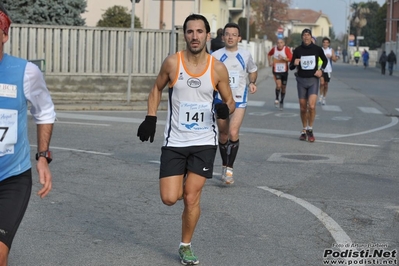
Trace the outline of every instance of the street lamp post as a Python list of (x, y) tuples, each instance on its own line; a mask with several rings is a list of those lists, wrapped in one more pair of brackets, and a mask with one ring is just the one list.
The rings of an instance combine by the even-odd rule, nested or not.
[[(346, 34), (344, 36), (344, 47), (347, 51), (348, 54), (349, 52), (349, 43), (350, 25), (350, 19), (348, 15), (348, 9), (350, 9), (350, 3), (351, 1), (349, 0), (349, 2), (348, 7), (346, 0), (340, 0), (343, 1), (345, 4), (345, 28)], [(348, 22), (349, 19), (349, 24)]]
[(389, 46), (390, 48), (388, 49), (392, 50), (392, 30), (393, 14), (393, 0), (390, 0), (390, 9), (389, 14), (390, 12), (389, 28)]
[(175, 52), (176, 48), (175, 47), (176, 43), (175, 36), (176, 32), (175, 34), (175, 0), (172, 0), (172, 26), (171, 37), (170, 54), (176, 53)]
[(351, 11), (350, 13), (351, 7), (351, 0), (349, 0), (348, 8), (347, 12), (349, 9), (349, 14), (347, 14), (346, 20), (345, 20), (347, 24), (347, 28), (346, 29), (347, 31), (345, 48), (347, 49), (347, 55), (348, 63), (350, 63), (349, 58), (350, 58), (349, 53), (349, 38), (350, 32), (351, 16)]
[(132, 74), (133, 54), (133, 44), (134, 30), (135, 10), (135, 5), (136, 1), (130, 1), (132, 2), (131, 21), (130, 35), (129, 44), (129, 51), (128, 70), (128, 79), (127, 98), (127, 103), (130, 103), (131, 93), (131, 84)]
[(246, 34), (247, 36), (246, 35), (247, 41), (247, 45), (249, 45), (250, 33), (250, 0), (247, 0), (247, 24), (246, 26), (247, 30)]

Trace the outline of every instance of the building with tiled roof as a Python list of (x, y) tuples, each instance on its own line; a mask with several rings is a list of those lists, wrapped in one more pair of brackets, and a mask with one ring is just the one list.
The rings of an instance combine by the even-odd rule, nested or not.
[(301, 33), (303, 29), (307, 28), (311, 29), (313, 36), (318, 37), (326, 37), (330, 36), (330, 29), (332, 25), (327, 15), (322, 13), (322, 11), (318, 12), (310, 9), (288, 9), (287, 12), (285, 26), (285, 30), (284, 35), (288, 36), (293, 33)]

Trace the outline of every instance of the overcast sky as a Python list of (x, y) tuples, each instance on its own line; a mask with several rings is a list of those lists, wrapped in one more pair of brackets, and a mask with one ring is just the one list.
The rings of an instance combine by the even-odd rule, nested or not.
[[(353, 0), (292, 0), (291, 8), (297, 7), (303, 9), (311, 9), (315, 11), (321, 11), (328, 16), (333, 26), (333, 28), (337, 36), (341, 34), (345, 33), (345, 12), (349, 13), (349, 3), (367, 2), (369, 0), (363, 0), (359, 1)], [(374, 0), (382, 6), (385, 2), (385, 0)]]

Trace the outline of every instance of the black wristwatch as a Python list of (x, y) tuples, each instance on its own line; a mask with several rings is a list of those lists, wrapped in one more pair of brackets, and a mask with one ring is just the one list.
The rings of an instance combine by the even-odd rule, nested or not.
[(38, 158), (41, 157), (47, 158), (46, 159), (49, 165), (52, 160), (52, 152), (48, 150), (46, 151), (44, 151), (36, 153), (36, 160), (40, 159)]

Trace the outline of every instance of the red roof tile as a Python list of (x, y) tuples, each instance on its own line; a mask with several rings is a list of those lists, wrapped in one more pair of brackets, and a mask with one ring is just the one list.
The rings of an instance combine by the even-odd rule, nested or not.
[(300, 23), (309, 24), (313, 24), (317, 22), (317, 21), (322, 15), (328, 17), (321, 12), (322, 11), (318, 12), (310, 9), (288, 9), (287, 12), (287, 20), (290, 21), (296, 21)]

